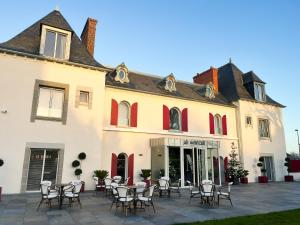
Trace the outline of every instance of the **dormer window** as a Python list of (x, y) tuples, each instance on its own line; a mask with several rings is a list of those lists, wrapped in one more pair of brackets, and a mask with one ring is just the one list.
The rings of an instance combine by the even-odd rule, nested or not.
[(123, 63), (116, 68), (116, 72), (115, 81), (119, 81), (121, 83), (129, 83), (128, 72), (128, 70), (125, 64)]
[(58, 59), (67, 60), (69, 59), (70, 52), (71, 36), (71, 32), (56, 28), (44, 25), (43, 24), (42, 29), (40, 48), (40, 54), (44, 55), (44, 56)]
[(265, 94), (264, 85), (259, 83), (254, 83), (254, 89), (255, 99), (259, 101), (263, 101), (261, 102), (265, 101)]
[(172, 73), (166, 77), (165, 80), (165, 90), (167, 90), (171, 92), (176, 91), (175, 81), (176, 82), (174, 75)]

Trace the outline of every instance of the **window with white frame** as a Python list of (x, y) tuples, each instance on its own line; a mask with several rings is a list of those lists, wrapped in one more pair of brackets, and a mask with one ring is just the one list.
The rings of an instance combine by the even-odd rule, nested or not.
[(77, 86), (76, 93), (75, 104), (75, 108), (78, 108), (80, 106), (87, 107), (89, 109), (93, 108), (92, 107), (92, 101), (93, 93), (93, 89), (90, 87)]
[(36, 80), (35, 82), (33, 99), (31, 117), (31, 123), (38, 119), (39, 120), (61, 121), (64, 124), (66, 124), (67, 117), (68, 97), (69, 89), (69, 85), (67, 84), (53, 82), (41, 80)]
[(79, 96), (79, 103), (83, 105), (88, 105), (89, 101), (89, 92), (87, 91), (80, 91)]
[(269, 124), (269, 120), (265, 119), (260, 119), (258, 120), (259, 136), (261, 138), (270, 138), (270, 131)]
[(222, 127), (221, 116), (217, 114), (217, 115), (214, 116), (214, 122), (215, 134), (217, 134), (221, 135), (222, 133)]
[(176, 108), (171, 108), (170, 111), (170, 129), (173, 130), (181, 130), (181, 125), (180, 121), (181, 121), (180, 119), (181, 115), (179, 110)]
[(130, 125), (130, 107), (129, 103), (128, 103), (124, 101), (123, 101), (119, 103), (118, 112), (118, 126), (125, 127), (129, 127)]
[(40, 87), (39, 90), (39, 96), (36, 115), (39, 117), (57, 118), (61, 119), (62, 117), (63, 108), (64, 96), (64, 91), (63, 89), (59, 89), (47, 87)]
[(55, 28), (48, 26), (44, 25), (43, 24), (42, 29), (40, 48), (40, 54), (41, 54), (48, 57), (60, 59), (69, 59), (70, 48), (71, 40), (71, 32), (56, 28)]
[(252, 117), (251, 116), (247, 116), (246, 115), (245, 120), (246, 127), (252, 127)]
[(254, 87), (255, 99), (259, 101), (265, 101), (265, 94), (264, 85), (259, 83), (254, 83)]

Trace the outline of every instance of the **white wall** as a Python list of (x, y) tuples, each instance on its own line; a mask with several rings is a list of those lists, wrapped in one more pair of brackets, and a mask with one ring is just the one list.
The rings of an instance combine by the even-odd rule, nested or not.
[[(135, 181), (140, 179), (139, 177), (140, 169), (151, 169), (151, 156), (150, 139), (164, 137), (189, 138), (220, 141), (220, 156), (228, 156), (232, 141), (237, 147), (237, 138), (235, 118), (235, 108), (178, 99), (118, 89), (106, 87), (105, 96), (105, 111), (104, 122), (105, 126), (103, 144), (104, 151), (102, 161), (103, 169), (111, 171), (111, 153), (119, 154), (123, 152), (129, 155), (135, 153), (134, 166)], [(115, 99), (118, 103), (124, 100), (132, 104), (138, 101), (138, 124), (137, 128), (123, 128), (110, 125), (111, 107), (111, 99)], [(188, 107), (188, 122), (189, 132), (172, 132), (163, 130), (163, 105), (167, 105), (169, 109), (173, 107), (177, 107), (181, 110)], [(209, 134), (209, 112), (227, 116), (227, 125), (228, 135), (213, 135)]]
[[(249, 181), (252, 182), (257, 180), (257, 176), (261, 175), (260, 169), (256, 165), (260, 156), (273, 156), (276, 181), (280, 181), (284, 180), (284, 175), (286, 175), (286, 169), (284, 166), (284, 160), (286, 156), (286, 150), (284, 130), (281, 108), (269, 105), (257, 103), (249, 101), (239, 101), (240, 109), (241, 130), (242, 144), (244, 163), (245, 169), (250, 171), (249, 177)], [(258, 120), (260, 118), (265, 118), (269, 120), (270, 124), (270, 130), (271, 138), (268, 140), (259, 139)], [(252, 116), (253, 126), (251, 127), (246, 127), (245, 119), (246, 115)]]
[[(30, 142), (63, 144), (65, 146), (62, 182), (68, 182), (77, 178), (73, 174), (74, 170), (71, 166), (72, 161), (75, 160), (80, 152), (86, 152), (88, 158), (82, 163), (83, 174), (81, 179), (85, 181), (88, 189), (94, 188), (92, 177), (92, 171), (100, 168), (102, 133), (102, 125), (104, 98), (104, 73), (99, 71), (81, 68), (72, 66), (8, 55), (0, 54), (1, 79), (0, 86), (0, 109), (7, 109), (7, 114), (0, 113), (0, 140), (1, 145), (0, 152), (0, 156), (4, 161), (4, 166), (0, 168), (0, 182), (3, 186), (4, 193), (16, 193), (20, 192), (21, 180), (26, 142)], [(69, 100), (66, 126), (59, 122), (37, 120), (34, 122), (30, 122), (35, 79), (69, 84)], [(75, 108), (75, 98), (77, 86), (84, 86), (93, 88), (93, 100), (92, 111), (85, 107)]]

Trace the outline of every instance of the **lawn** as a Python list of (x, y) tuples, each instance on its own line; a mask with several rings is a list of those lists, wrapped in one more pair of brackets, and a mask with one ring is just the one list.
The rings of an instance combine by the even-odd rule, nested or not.
[(187, 225), (299, 225), (300, 223), (300, 209), (295, 209), (297, 210), (291, 210), (287, 211), (277, 212), (265, 214), (261, 214), (249, 216), (245, 216), (230, 218), (219, 220), (213, 220), (201, 222), (190, 223), (184, 224)]

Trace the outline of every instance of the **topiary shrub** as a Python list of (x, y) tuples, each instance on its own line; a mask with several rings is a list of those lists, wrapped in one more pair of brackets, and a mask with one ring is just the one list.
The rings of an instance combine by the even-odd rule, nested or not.
[(0, 159), (0, 167), (3, 166), (4, 162), (3, 159)]

